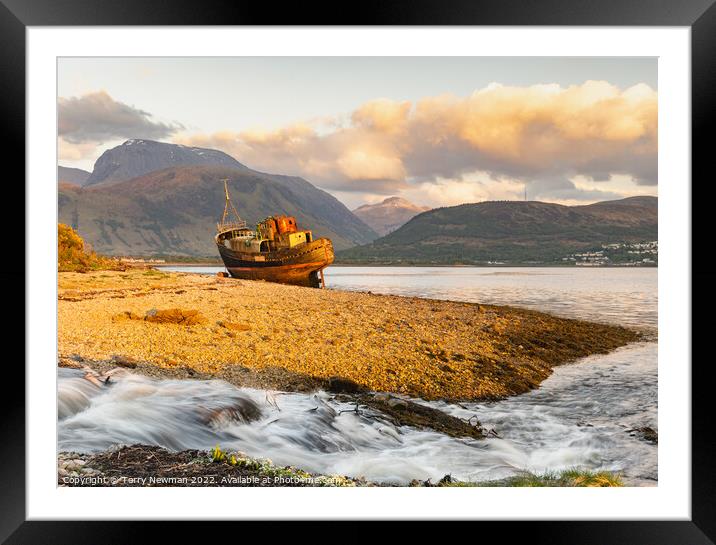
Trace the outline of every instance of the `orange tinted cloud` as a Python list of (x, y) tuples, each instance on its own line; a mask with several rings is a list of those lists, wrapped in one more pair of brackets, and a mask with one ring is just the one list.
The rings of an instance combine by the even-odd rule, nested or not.
[(221, 132), (208, 135), (185, 136), (176, 140), (181, 143), (222, 149), (248, 165), (259, 170), (305, 176), (319, 185), (341, 191), (388, 193), (408, 189), (422, 183), (451, 179), (461, 179), (468, 173), (481, 172), (493, 179), (541, 180), (581, 176), (585, 179), (606, 180), (612, 175), (627, 175), (642, 184), (656, 185), (657, 124), (657, 92), (642, 83), (623, 90), (604, 81), (589, 81), (565, 88), (552, 84), (512, 87), (492, 84), (465, 97), (446, 95), (424, 98), (414, 103), (379, 99), (360, 105), (343, 124), (322, 130), (307, 124), (297, 124), (270, 131)]
[(397, 102), (387, 99), (377, 99), (364, 104), (354, 111), (351, 117), (353, 124), (357, 126), (387, 133), (396, 133), (404, 130), (407, 126), (411, 109), (411, 104), (409, 101)]

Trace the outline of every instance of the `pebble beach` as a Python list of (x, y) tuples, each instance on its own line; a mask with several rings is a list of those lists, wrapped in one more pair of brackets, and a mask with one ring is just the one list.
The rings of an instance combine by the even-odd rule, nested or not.
[(495, 399), (529, 391), (550, 375), (553, 367), (596, 353), (605, 353), (638, 339), (638, 332), (622, 327), (555, 317), (547, 314), (517, 308), (300, 287), (146, 269), (131, 270), (58, 273), (58, 353), (60, 366), (90, 365), (101, 370), (120, 364), (157, 377), (219, 377), (236, 385), (291, 391), (303, 391), (325, 387), (330, 381), (341, 380), (368, 391), (388, 392), (426, 399), (470, 400)]

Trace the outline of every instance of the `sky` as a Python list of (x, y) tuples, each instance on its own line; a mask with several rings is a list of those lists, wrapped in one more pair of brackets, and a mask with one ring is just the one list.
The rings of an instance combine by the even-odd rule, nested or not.
[(58, 120), (60, 165), (91, 170), (100, 153), (129, 139), (140, 138), (220, 149), (255, 170), (305, 177), (352, 208), (396, 195), (421, 205), (444, 206), (488, 200), (525, 199), (571, 204), (581, 204), (630, 196), (657, 195), (657, 58), (497, 57), (286, 57), (196, 58), (62, 58), (58, 60)]

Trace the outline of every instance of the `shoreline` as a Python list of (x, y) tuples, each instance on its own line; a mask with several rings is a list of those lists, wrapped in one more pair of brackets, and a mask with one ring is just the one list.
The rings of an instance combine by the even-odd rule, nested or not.
[(516, 263), (492, 264), (484, 263), (476, 264), (454, 263), (432, 263), (422, 262), (408, 263), (402, 262), (398, 263), (384, 262), (334, 262), (330, 267), (439, 267), (455, 267), (478, 268), (549, 268), (578, 269), (592, 269), (596, 268), (611, 269), (621, 269), (658, 268), (658, 264), (652, 265), (648, 264), (642, 265), (616, 265), (612, 264), (608, 265), (591, 266), (587, 265), (568, 265), (557, 263), (552, 264), (548, 263)]
[(120, 357), (136, 363), (150, 376), (170, 378), (198, 376), (220, 378), (235, 385), (296, 391), (325, 388), (329, 381), (338, 378), (355, 383), (361, 390), (392, 393), (431, 400), (489, 400), (530, 391), (551, 374), (553, 367), (596, 353), (605, 353), (644, 337), (641, 333), (623, 327), (564, 318), (520, 308), (334, 290), (322, 290), (151, 269), (119, 272), (63, 273), (59, 274), (58, 329), (59, 361), (70, 367), (83, 360), (108, 364)]
[(224, 263), (220, 261), (202, 262), (176, 262), (154, 263), (147, 264), (154, 268), (160, 269), (164, 267), (224, 267)]
[[(555, 264), (470, 264), (456, 263), (452, 264), (442, 263), (410, 263), (412, 264), (401, 263), (335, 262), (330, 265), (331, 268), (350, 267), (432, 267), (477, 268), (544, 268), (575, 269), (627, 269), (658, 268), (658, 265), (616, 265), (582, 266)], [(148, 265), (160, 269), (164, 267), (224, 267), (224, 262), (168, 262), (166, 263), (149, 263)]]

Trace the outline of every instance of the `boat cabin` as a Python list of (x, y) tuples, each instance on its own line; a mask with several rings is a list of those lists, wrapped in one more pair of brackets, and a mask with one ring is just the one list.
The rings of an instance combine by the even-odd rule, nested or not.
[[(269, 217), (258, 223), (255, 231), (248, 228), (246, 222), (241, 219), (230, 199), (228, 189), (228, 179), (224, 179), (225, 207), (221, 220), (217, 225), (217, 234), (215, 238), (217, 244), (238, 252), (258, 254), (288, 249), (313, 241), (312, 231), (308, 230), (299, 230), (295, 216), (277, 215)], [(235, 221), (228, 221), (231, 214), (235, 217)]]
[(308, 230), (299, 230), (297, 224), (295, 217), (281, 215), (268, 217), (257, 225), (257, 238), (261, 239), (260, 251), (273, 251), (283, 249), (292, 248), (299, 245), (313, 240), (312, 232)]
[(250, 253), (263, 253), (292, 248), (313, 240), (312, 232), (308, 230), (299, 230), (294, 216), (272, 216), (259, 223), (255, 231), (248, 229), (245, 224), (231, 224), (225, 223), (218, 226), (219, 233), (216, 238), (218, 243), (235, 251)]

